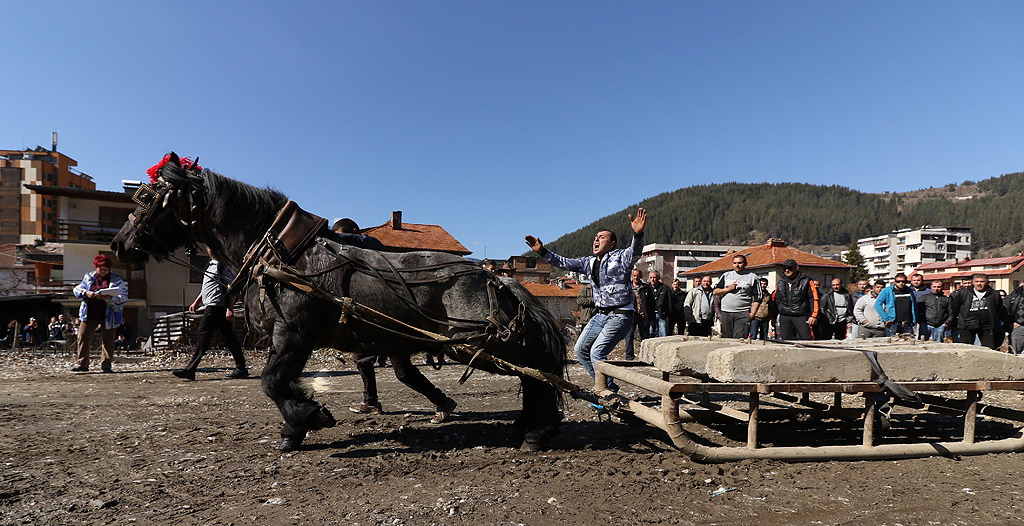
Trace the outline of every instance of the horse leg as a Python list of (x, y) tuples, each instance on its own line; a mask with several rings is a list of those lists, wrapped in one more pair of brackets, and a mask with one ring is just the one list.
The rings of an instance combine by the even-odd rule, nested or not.
[(558, 407), (558, 392), (556, 388), (546, 382), (531, 378), (522, 377), (522, 388), (523, 406), (522, 413), (516, 423), (523, 430), (523, 441), (519, 449), (526, 451), (540, 451), (550, 439), (557, 435), (562, 415)]
[(265, 394), (274, 401), (285, 421), (281, 430), (282, 441), (277, 448), (283, 451), (295, 450), (302, 442), (308, 431), (336, 425), (336, 421), (329, 411), (321, 404), (311, 399), (310, 393), (299, 384), (300, 377), (312, 350), (309, 346), (304, 344), (296, 333), (287, 331), (278, 324), (274, 333), (274, 344), (266, 367), (261, 375), (262, 388)]

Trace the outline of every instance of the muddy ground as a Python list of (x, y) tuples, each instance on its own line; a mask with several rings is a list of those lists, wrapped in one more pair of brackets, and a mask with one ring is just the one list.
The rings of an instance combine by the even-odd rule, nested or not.
[[(436, 426), (428, 422), (434, 410), (425, 399), (398, 384), (389, 368), (377, 369), (385, 414), (367, 417), (348, 412), (347, 405), (360, 400), (361, 383), (352, 366), (318, 354), (306, 369), (309, 380), (340, 421), (337, 427), (310, 434), (302, 451), (278, 453), (280, 415), (260, 390), (258, 379), (224, 380), (231, 359), (221, 354), (209, 357), (194, 383), (171, 377), (169, 369), (186, 361), (184, 355), (121, 359), (114, 374), (71, 373), (65, 356), (0, 353), (0, 524), (330, 524), (397, 525), (754, 524), (766, 526), (788, 524), (1024, 524), (1022, 454), (892, 461), (804, 463), (748, 461), (717, 465), (697, 464), (673, 448), (663, 433), (649, 426), (601, 420), (585, 402), (568, 401), (563, 429), (551, 450), (526, 454), (515, 449), (508, 433), (518, 405), (516, 380), (477, 372), (465, 385), (456, 385), (462, 367), (422, 370), (460, 403), (456, 419)], [(761, 430), (765, 442), (785, 443), (830, 438), (847, 443), (859, 443), (861, 430), (855, 424), (803, 422)], [(960, 424), (948, 417), (918, 419), (898, 413), (894, 430), (958, 439)], [(717, 425), (700, 433), (725, 444), (746, 438), (743, 425)], [(1011, 429), (1005, 422), (986, 419), (979, 423), (979, 437), (1006, 435)], [(1024, 410), (1019, 393), (1001, 393), (985, 400)], [(571, 378), (583, 381), (582, 369), (573, 364)]]

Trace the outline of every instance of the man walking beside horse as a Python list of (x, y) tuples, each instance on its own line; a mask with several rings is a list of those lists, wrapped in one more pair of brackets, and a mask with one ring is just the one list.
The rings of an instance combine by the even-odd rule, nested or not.
[[(596, 378), (593, 362), (605, 360), (613, 348), (633, 328), (634, 302), (630, 280), (630, 274), (641, 253), (643, 242), (643, 233), (647, 218), (645, 209), (639, 208), (636, 216), (628, 215), (633, 233), (632, 243), (628, 248), (618, 249), (616, 235), (611, 230), (601, 230), (596, 234), (593, 244), (593, 255), (571, 259), (563, 257), (546, 249), (539, 238), (529, 235), (524, 237), (530, 248), (554, 266), (564, 269), (581, 273), (592, 282), (595, 306), (593, 316), (582, 331), (574, 347), (574, 351), (579, 362), (592, 378)], [(594, 386), (600, 392), (617, 392), (618, 386), (609, 377), (606, 385)]]

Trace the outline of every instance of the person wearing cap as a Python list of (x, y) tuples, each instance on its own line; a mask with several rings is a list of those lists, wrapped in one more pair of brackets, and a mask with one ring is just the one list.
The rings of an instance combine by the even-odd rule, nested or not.
[[(411, 361), (410, 355), (401, 353), (389, 356), (395, 376), (400, 382), (426, 397), (436, 407), (436, 411), (430, 422), (437, 424), (444, 422), (450, 418), (458, 404), (455, 400), (449, 397), (426, 378)], [(374, 367), (376, 363), (381, 367), (386, 366), (385, 355), (367, 355), (356, 358), (355, 365), (363, 384), (363, 402), (354, 404), (349, 407), (350, 412), (361, 414), (381, 414), (383, 407), (379, 400)], [(357, 223), (348, 217), (337, 221), (333, 226), (333, 231), (346, 243), (365, 248), (384, 251), (384, 246), (378, 239), (362, 233)], [(428, 352), (426, 356), (428, 365), (434, 365), (433, 356)], [(484, 269), (490, 263), (490, 271), (494, 271), (494, 262), (486, 259)], [(443, 364), (443, 354), (438, 354), (439, 363)]]
[(777, 331), (779, 338), (786, 340), (812, 340), (812, 327), (816, 324), (819, 311), (819, 302), (817, 289), (807, 275), (800, 271), (796, 260), (788, 259), (783, 262), (783, 276), (779, 280), (773, 296), (779, 315)]
[(90, 360), (90, 348), (93, 334), (99, 327), (102, 332), (102, 354), (101, 371), (112, 372), (112, 360), (116, 330), (123, 322), (122, 316), (123, 306), (127, 299), (127, 286), (123, 279), (111, 271), (111, 258), (104, 254), (99, 254), (93, 260), (95, 271), (86, 273), (81, 283), (72, 289), (75, 297), (82, 299), (79, 312), (79, 316), (81, 323), (78, 335), (78, 348), (77, 365), (70, 370), (77, 372), (88, 371)]
[(763, 299), (762, 290), (757, 276), (746, 269), (747, 259), (745, 255), (737, 254), (732, 257), (733, 269), (723, 274), (713, 291), (713, 295), (720, 297), (721, 305), (721, 337), (744, 339), (749, 337), (751, 321), (756, 314)]

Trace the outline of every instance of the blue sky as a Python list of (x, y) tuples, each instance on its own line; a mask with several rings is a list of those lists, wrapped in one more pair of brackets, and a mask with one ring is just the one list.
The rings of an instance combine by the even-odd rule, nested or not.
[(138, 179), (169, 150), (199, 158), (204, 166), (258, 186), (274, 186), (314, 213), (330, 218), (352, 217), (364, 227), (384, 223), (392, 210), (402, 210), (406, 222), (441, 224), (478, 257), (507, 257), (527, 250), (521, 238), (529, 232), (547, 241), (657, 193), (708, 182), (801, 182), (842, 185), (865, 191), (902, 191), (1024, 170), (1024, 31), (1024, 2), (799, 2), (422, 1), (238, 2), (4, 2), (1, 149), (49, 146), (51, 130), (59, 133), (59, 150), (76, 159), (102, 190), (120, 188), (120, 179)]

